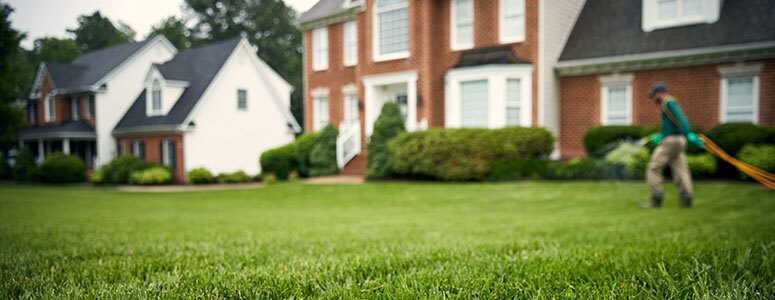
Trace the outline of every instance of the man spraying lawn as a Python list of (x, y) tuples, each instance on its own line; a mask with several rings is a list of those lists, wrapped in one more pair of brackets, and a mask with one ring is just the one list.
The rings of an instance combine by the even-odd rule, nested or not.
[(663, 84), (655, 84), (647, 96), (661, 106), (661, 117), (662, 123), (661, 132), (650, 136), (649, 140), (657, 146), (652, 155), (646, 171), (646, 181), (651, 190), (651, 202), (642, 203), (640, 207), (651, 208), (659, 208), (662, 203), (664, 191), (662, 186), (663, 180), (663, 170), (668, 164), (671, 169), (673, 178), (678, 187), (681, 207), (687, 208), (691, 206), (693, 195), (691, 174), (686, 160), (687, 141), (700, 148), (704, 148), (704, 142), (691, 130), (688, 122), (675, 98), (667, 93), (667, 87)]

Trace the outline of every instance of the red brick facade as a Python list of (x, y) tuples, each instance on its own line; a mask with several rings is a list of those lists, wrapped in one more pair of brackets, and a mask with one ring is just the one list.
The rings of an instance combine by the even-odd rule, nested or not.
[[(652, 85), (658, 82), (664, 82), (670, 91), (679, 101), (690, 122), (698, 125), (707, 130), (720, 123), (720, 87), (722, 78), (718, 71), (719, 64), (706, 65), (625, 72), (621, 74), (633, 74), (632, 84), (633, 102), (632, 122), (636, 125), (653, 125), (659, 122), (659, 107), (646, 97)], [(601, 86), (599, 80), (601, 73), (592, 75), (561, 77), (560, 106), (560, 126), (559, 141), (562, 158), (572, 158), (586, 155), (583, 144), (583, 136), (589, 127), (600, 126), (601, 100)], [(759, 125), (775, 126), (775, 59), (750, 62), (751, 63), (762, 62), (763, 66), (759, 78)]]
[[(409, 1), (409, 58), (375, 62), (372, 56), (372, 6), (375, 0), (365, 0), (366, 10), (355, 16), (358, 40), (358, 63), (354, 66), (344, 66), (342, 45), (343, 23), (327, 25), (329, 62), (326, 70), (312, 71), (312, 28), (304, 32), (305, 115), (304, 129), (312, 132), (313, 124), (311, 91), (318, 88), (328, 88), (329, 121), (337, 126), (343, 118), (344, 112), (341, 87), (351, 84), (358, 85), (358, 98), (361, 103), (359, 114), (363, 128), (364, 116), (364, 92), (362, 76), (391, 73), (412, 70), (418, 72), (417, 91), (419, 99), (417, 109), (417, 121), (427, 119), (429, 127), (444, 127), (444, 74), (456, 64), (462, 51), (454, 51), (450, 49), (450, 1)], [(499, 0), (476, 0), (474, 4), (474, 48), (498, 45)], [(536, 65), (538, 45), (538, 0), (526, 0), (525, 23), (525, 41), (510, 44), (518, 58), (529, 61)], [(533, 92), (533, 120), (537, 120), (537, 92)], [(537, 90), (537, 71), (533, 71), (533, 91)]]
[(184, 183), (186, 180), (186, 176), (184, 166), (183, 138), (181, 134), (159, 134), (157, 135), (148, 135), (126, 136), (116, 137), (118, 151), (122, 154), (127, 155), (133, 154), (132, 151), (132, 143), (135, 141), (143, 141), (145, 148), (145, 160), (148, 162), (162, 164), (160, 143), (165, 140), (172, 140), (175, 144), (175, 167), (173, 171), (174, 180), (179, 183)]
[[(87, 103), (89, 95), (87, 94), (60, 96), (54, 96), (54, 119), (46, 122), (45, 115), (45, 104), (44, 104), (47, 94), (53, 90), (52, 82), (49, 76), (45, 76), (41, 85), (41, 92), (38, 101), (36, 114), (37, 122), (38, 123), (29, 125), (53, 125), (72, 120), (71, 109), (71, 97), (76, 96), (80, 102), (79, 120), (84, 120), (93, 127), (95, 127), (95, 120), (96, 116), (87, 116)], [(96, 107), (92, 109), (96, 114)], [(93, 104), (96, 106), (96, 99)]]

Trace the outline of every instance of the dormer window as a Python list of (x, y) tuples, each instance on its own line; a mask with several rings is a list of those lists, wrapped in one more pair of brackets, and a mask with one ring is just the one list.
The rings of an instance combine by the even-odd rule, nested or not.
[(653, 30), (704, 23), (713, 23), (717, 21), (719, 17), (720, 7), (720, 0), (643, 0), (642, 30), (648, 32)]
[(161, 85), (158, 79), (154, 79), (153, 83), (152, 84), (152, 112), (154, 115), (159, 114), (161, 114), (162, 107), (161, 92)]

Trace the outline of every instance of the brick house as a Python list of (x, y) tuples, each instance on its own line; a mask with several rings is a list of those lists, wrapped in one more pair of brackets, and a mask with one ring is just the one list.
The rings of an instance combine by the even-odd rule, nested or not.
[(435, 127), (474, 127), (495, 128), (507, 126), (544, 126), (557, 133), (559, 129), (557, 97), (559, 84), (552, 68), (559, 57), (565, 40), (584, 1), (499, 0), (321, 0), (298, 19), (303, 29), (304, 59), (304, 126), (307, 131), (315, 131), (330, 123), (339, 126), (338, 161), (344, 173), (363, 174), (365, 169), (362, 141), (369, 137), (383, 104), (387, 102), (397, 103), (406, 121), (407, 130), (420, 130)]
[[(119, 155), (134, 155), (171, 167), (176, 182), (184, 182), (187, 170), (203, 166), (216, 173), (242, 170), (250, 174), (260, 173), (258, 158), (263, 151), (288, 143), (300, 129), (290, 112), (290, 94), (293, 88), (256, 55), (251, 44), (245, 38), (237, 38), (179, 52), (162, 35), (142, 42), (126, 44), (86, 53), (69, 64), (43, 63), (38, 73), (32, 99), (29, 103), (31, 126), (20, 131), (20, 142), (32, 147), (40, 161), (47, 155), (55, 151), (78, 154), (96, 168)], [(86, 91), (64, 89), (62, 82), (76, 81), (92, 68), (108, 73), (118, 73), (113, 80), (96, 81), (97, 89)], [(37, 122), (37, 115), (50, 114), (53, 109), (54, 114), (44, 122)], [(81, 152), (81, 140), (92, 146)], [(127, 53), (122, 57), (117, 57), (116, 52)], [(105, 60), (119, 62), (108, 65)], [(44, 102), (45, 107), (40, 107), (37, 102)], [(83, 61), (91, 61), (84, 67)]]
[(560, 80), (560, 149), (563, 159), (585, 155), (582, 138), (589, 127), (605, 124), (620, 124), (651, 125), (659, 123), (659, 111), (657, 106), (645, 96), (653, 84), (660, 82), (667, 84), (669, 91), (678, 98), (690, 122), (707, 130), (720, 123), (733, 122), (751, 122), (766, 126), (775, 126), (775, 1), (763, 0), (661, 0), (624, 1), (612, 0), (586, 1), (555, 68)]

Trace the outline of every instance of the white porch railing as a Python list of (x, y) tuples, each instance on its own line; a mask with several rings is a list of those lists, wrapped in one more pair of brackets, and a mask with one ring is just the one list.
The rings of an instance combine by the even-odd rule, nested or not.
[(339, 134), (336, 143), (337, 166), (341, 169), (353, 158), (361, 152), (361, 130), (359, 122), (350, 123), (346, 122), (341, 122), (339, 128)]

